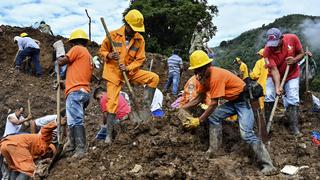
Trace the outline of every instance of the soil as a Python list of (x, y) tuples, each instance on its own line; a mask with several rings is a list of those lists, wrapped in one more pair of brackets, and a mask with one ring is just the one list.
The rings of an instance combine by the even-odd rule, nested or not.
[[(223, 122), (223, 144), (217, 156), (210, 158), (205, 153), (208, 147), (208, 132), (207, 125), (203, 125), (194, 131), (190, 132), (183, 129), (181, 123), (169, 107), (174, 98), (172, 97), (168, 102), (164, 102), (165, 117), (161, 119), (154, 118), (139, 125), (129, 121), (125, 121), (117, 125), (117, 135), (112, 145), (108, 146), (102, 142), (96, 141), (94, 138), (99, 129), (102, 118), (98, 103), (92, 99), (86, 111), (85, 122), (87, 141), (87, 155), (81, 159), (74, 159), (70, 157), (63, 157), (55, 165), (48, 179), (320, 179), (319, 148), (312, 144), (310, 134), (311, 130), (320, 130), (319, 114), (311, 112), (303, 106), (300, 111), (301, 117), (300, 126), (303, 134), (302, 138), (296, 138), (289, 134), (287, 121), (283, 114), (278, 113), (274, 122), (270, 142), (267, 147), (275, 165), (279, 171), (286, 165), (302, 166), (306, 164), (309, 168), (301, 170), (296, 176), (289, 176), (279, 173), (272, 176), (265, 176), (259, 173), (259, 164), (255, 162), (251, 149), (240, 137), (238, 124), (229, 122)], [(50, 76), (52, 53), (52, 44), (61, 38), (43, 34), (30, 28), (23, 28), (2, 26), (3, 32), (0, 36), (0, 48), (1, 52), (0, 63), (0, 98), (1, 102), (0, 107), (0, 133), (3, 133), (5, 122), (9, 109), (13, 109), (18, 102), (27, 105), (27, 99), (31, 99), (31, 108), (34, 118), (55, 113), (56, 107), (56, 91), (51, 87), (54, 77)], [(12, 66), (13, 59), (17, 49), (12, 40), (14, 36), (22, 32), (26, 32), (41, 42), (41, 63), (45, 73), (39, 78), (23, 73), (16, 74)], [(159, 74), (161, 80), (159, 88), (163, 89), (166, 78), (166, 57), (155, 54), (148, 54), (144, 69), (148, 69), (151, 59), (153, 59), (153, 71)], [(182, 75), (182, 85), (192, 75), (189, 71)], [(94, 44), (90, 48), (90, 52), (95, 55), (99, 46)], [(140, 87), (134, 86), (135, 92), (142, 92)], [(98, 82), (93, 82), (92, 87), (96, 86)], [(61, 104), (64, 108), (64, 98)], [(137, 97), (141, 100), (141, 93)], [(100, 77), (97, 70), (96, 75)]]

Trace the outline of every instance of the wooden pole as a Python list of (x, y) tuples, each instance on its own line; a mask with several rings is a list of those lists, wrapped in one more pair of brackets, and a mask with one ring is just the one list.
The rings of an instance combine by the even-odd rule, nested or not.
[[(306, 65), (305, 68), (306, 66), (306, 73), (305, 71), (306, 75), (305, 73), (306, 81), (306, 92), (310, 91), (309, 90), (309, 78), (308, 80), (309, 76), (309, 56), (308, 54), (305, 55), (306, 61), (305, 60)], [(308, 45), (306, 48), (306, 52), (308, 52)]]
[(88, 13), (87, 9), (85, 9), (86, 14), (89, 20), (89, 24), (88, 22), (89, 26), (89, 38), (91, 42), (91, 18)]

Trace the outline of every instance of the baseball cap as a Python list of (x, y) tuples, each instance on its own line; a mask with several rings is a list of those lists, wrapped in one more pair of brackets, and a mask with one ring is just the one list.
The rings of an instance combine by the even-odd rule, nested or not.
[(282, 35), (281, 31), (277, 28), (272, 28), (268, 30), (266, 34), (267, 38), (267, 41), (266, 46), (269, 47), (277, 47), (280, 41), (280, 39)]

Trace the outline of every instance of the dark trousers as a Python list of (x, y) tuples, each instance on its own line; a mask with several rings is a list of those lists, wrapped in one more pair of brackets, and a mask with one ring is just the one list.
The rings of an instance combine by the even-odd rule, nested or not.
[(31, 62), (35, 65), (35, 69), (36, 75), (40, 75), (41, 73), (41, 67), (39, 59), (40, 51), (40, 49), (32, 48), (29, 47), (24, 49), (18, 54), (16, 61), (16, 65), (19, 69), (24, 59), (28, 56), (32, 57), (31, 58)]

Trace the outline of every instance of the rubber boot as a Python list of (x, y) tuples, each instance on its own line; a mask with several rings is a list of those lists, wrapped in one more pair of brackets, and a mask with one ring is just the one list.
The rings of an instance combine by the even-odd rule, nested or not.
[(266, 124), (267, 125), (268, 124), (270, 116), (271, 116), (272, 109), (274, 105), (274, 102), (265, 102), (264, 109)]
[(221, 135), (222, 137), (222, 126), (220, 125), (216, 125), (209, 123), (209, 147), (206, 153), (211, 157), (213, 156), (216, 151), (217, 153), (220, 146), (221, 146), (222, 140)]
[(23, 173), (19, 173), (19, 174), (16, 178), (16, 180), (28, 180), (29, 178), (29, 176)]
[(292, 133), (296, 136), (300, 136), (302, 135), (299, 130), (298, 120), (299, 116), (299, 106), (289, 105), (287, 109), (288, 113), (288, 117), (290, 122), (290, 128)]
[(148, 120), (151, 116), (151, 114), (150, 110), (152, 102), (155, 92), (156, 88), (151, 88), (147, 86), (144, 88), (144, 92), (143, 107), (143, 111), (142, 109), (139, 113), (141, 120), (146, 121), (144, 120)]
[(75, 128), (73, 127), (69, 127), (68, 130), (68, 140), (64, 146), (63, 148), (63, 152), (62, 152), (63, 154), (69, 152), (74, 151), (75, 147)]
[(252, 144), (252, 148), (254, 152), (258, 159), (258, 161), (262, 163), (262, 167), (263, 167), (261, 171), (264, 175), (270, 175), (275, 172), (276, 168), (273, 166), (272, 161), (268, 152), (265, 146), (262, 142), (260, 142)]
[(106, 136), (105, 143), (110, 144), (112, 143), (113, 134), (113, 130), (114, 126), (113, 127), (115, 120), (116, 114), (112, 113), (108, 113), (107, 116), (107, 123), (106, 121), (107, 128), (107, 132)]
[(75, 154), (72, 156), (75, 158), (83, 158), (81, 157), (85, 156), (86, 150), (86, 141), (85, 130), (84, 126), (80, 125), (75, 125), (77, 126), (74, 126), (75, 139), (75, 143), (76, 147), (75, 150)]

